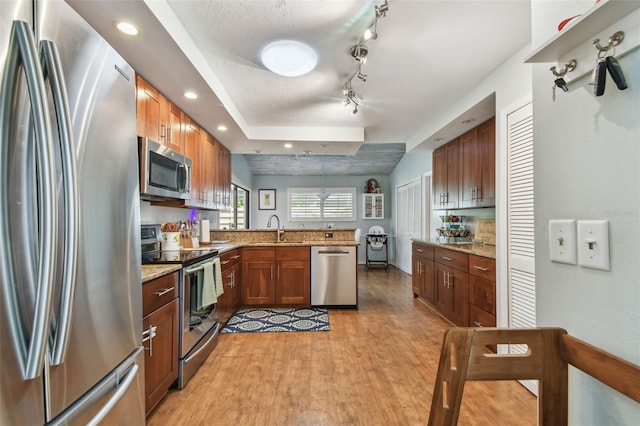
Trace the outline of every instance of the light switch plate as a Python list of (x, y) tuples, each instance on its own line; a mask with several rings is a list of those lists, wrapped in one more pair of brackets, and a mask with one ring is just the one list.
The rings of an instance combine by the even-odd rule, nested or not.
[(576, 221), (572, 219), (568, 220), (549, 220), (549, 244), (550, 260), (557, 262), (575, 265), (577, 263), (576, 246)]
[(591, 220), (587, 221), (578, 221), (578, 255), (579, 265), (584, 267), (609, 271), (610, 269), (609, 242), (609, 224), (607, 220)]

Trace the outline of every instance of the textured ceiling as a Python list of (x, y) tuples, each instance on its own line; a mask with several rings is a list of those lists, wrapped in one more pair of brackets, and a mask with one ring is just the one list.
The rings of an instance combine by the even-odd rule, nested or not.
[(244, 155), (254, 175), (320, 175), (324, 174), (331, 175), (348, 175), (357, 176), (369, 174), (386, 175), (390, 174), (405, 153), (405, 144), (364, 144), (355, 155), (282, 155), (248, 154)]
[[(355, 62), (349, 53), (375, 15), (374, 8), (385, 0), (136, 0), (66, 0), (113, 45), (137, 71), (235, 154), (288, 155), (295, 160), (305, 151), (311, 151), (310, 163), (324, 155), (356, 155), (363, 146), (368, 151), (379, 149), (383, 157), (386, 144), (405, 144), (408, 150), (430, 150), (471, 128), (474, 124), (461, 124), (466, 118), (476, 118), (476, 124), (496, 114), (493, 101), (435, 128), (433, 122), (442, 122), (443, 114), (530, 40), (530, 0), (390, 0), (388, 14), (377, 22), (378, 38), (368, 42), (369, 56), (363, 71), (368, 77), (366, 83), (354, 79), (353, 86), (362, 101), (360, 111), (352, 116), (350, 107), (342, 106), (342, 87)], [(305, 76), (291, 78), (278, 76), (267, 70), (259, 60), (260, 51), (267, 43), (280, 38), (293, 38), (307, 43), (318, 51), (319, 61), (317, 68)], [(115, 32), (113, 23), (123, 18), (141, 27), (140, 35), (133, 38)], [(374, 158), (368, 172), (384, 174), (380, 168), (388, 169), (388, 163)], [(187, 89), (199, 93), (198, 100), (187, 100), (182, 95)], [(221, 123), (228, 127), (225, 133), (216, 129)], [(350, 174), (346, 160), (341, 173)], [(294, 145), (291, 149), (284, 148), (285, 141)]]

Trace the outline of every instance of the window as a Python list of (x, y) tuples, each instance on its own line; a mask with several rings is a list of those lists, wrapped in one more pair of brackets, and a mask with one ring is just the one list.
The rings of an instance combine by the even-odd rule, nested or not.
[(320, 188), (288, 188), (288, 221), (356, 221), (356, 187), (347, 187), (345, 188), (326, 188), (325, 191), (331, 194), (324, 202), (320, 200), (316, 194), (323, 190)]
[(248, 207), (249, 191), (241, 187), (231, 184), (231, 191), (232, 203), (228, 211), (219, 211), (219, 229), (245, 229), (249, 228), (249, 211)]

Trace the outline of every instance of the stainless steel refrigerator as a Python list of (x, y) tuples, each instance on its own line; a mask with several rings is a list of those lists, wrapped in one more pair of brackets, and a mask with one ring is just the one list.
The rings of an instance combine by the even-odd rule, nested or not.
[(139, 202), (134, 71), (81, 17), (62, 1), (0, 0), (0, 60), (2, 65), (0, 107), (0, 425), (87, 424), (107, 424), (144, 425), (144, 359), (142, 345)]

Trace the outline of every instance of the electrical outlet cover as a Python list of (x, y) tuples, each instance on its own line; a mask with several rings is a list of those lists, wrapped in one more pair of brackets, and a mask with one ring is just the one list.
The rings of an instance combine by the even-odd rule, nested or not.
[(576, 221), (572, 219), (568, 220), (549, 220), (549, 244), (550, 260), (556, 262), (576, 265), (577, 261), (576, 244)]

